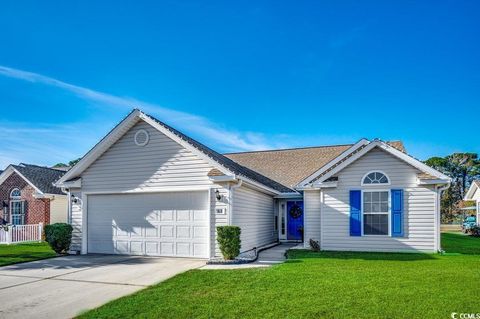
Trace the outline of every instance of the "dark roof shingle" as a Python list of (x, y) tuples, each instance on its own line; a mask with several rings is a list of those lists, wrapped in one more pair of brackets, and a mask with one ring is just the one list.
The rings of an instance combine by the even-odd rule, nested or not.
[(46, 194), (58, 194), (65, 195), (60, 188), (54, 186), (53, 183), (57, 181), (57, 180), (66, 173), (63, 171), (51, 168), (28, 164), (21, 163), (20, 165), (10, 165), (14, 168), (24, 176), (28, 181), (34, 185), (41, 191)]

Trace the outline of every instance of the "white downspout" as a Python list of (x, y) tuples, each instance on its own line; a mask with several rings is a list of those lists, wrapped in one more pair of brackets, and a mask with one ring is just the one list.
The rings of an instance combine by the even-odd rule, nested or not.
[(70, 224), (71, 224), (71, 203), (72, 205), (71, 198), (71, 193), (69, 188), (65, 188), (63, 187), (62, 186), (61, 191), (67, 195), (67, 223)]
[(437, 197), (436, 202), (436, 230), (435, 247), (438, 252), (442, 252), (443, 251), (441, 247), (441, 198), (442, 192), (449, 188), (450, 187), (450, 183), (446, 184), (448, 185), (442, 186), (436, 186)]
[(232, 226), (233, 215), (232, 217), (233, 207), (233, 193), (234, 189), (238, 188), (243, 184), (243, 180), (239, 179), (238, 183), (234, 185), (230, 185), (229, 188), (229, 202), (228, 221), (228, 225)]

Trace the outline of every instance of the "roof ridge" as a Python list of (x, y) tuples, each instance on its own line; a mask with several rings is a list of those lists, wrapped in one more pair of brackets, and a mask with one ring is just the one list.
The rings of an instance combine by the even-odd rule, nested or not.
[(284, 151), (299, 150), (309, 149), (322, 148), (328, 148), (346, 146), (351, 146), (355, 144), (350, 143), (348, 144), (342, 144), (326, 145), (316, 146), (296, 147), (280, 149), (263, 150), (253, 151), (235, 152), (223, 153), (223, 155), (243, 154), (252, 153), (274, 152)]
[(22, 163), (18, 164), (20, 165), (13, 165), (15, 166), (19, 166), (23, 165), (24, 167), (29, 166), (37, 167), (39, 168), (53, 170), (57, 172), (66, 172), (66, 171), (58, 169), (52, 167), (42, 166), (34, 164)]

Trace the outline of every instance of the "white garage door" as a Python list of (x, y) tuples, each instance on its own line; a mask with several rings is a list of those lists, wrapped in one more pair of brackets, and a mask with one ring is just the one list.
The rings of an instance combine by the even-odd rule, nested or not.
[(195, 257), (208, 258), (208, 199), (207, 192), (177, 192), (173, 193), (133, 194), (98, 195), (88, 195), (88, 253), (120, 254), (164, 256)]

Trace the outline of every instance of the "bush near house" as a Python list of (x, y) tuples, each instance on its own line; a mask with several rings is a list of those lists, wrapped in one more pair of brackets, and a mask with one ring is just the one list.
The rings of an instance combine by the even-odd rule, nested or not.
[(45, 238), (48, 243), (54, 251), (58, 254), (66, 253), (69, 248), (71, 243), (72, 233), (73, 229), (71, 225), (64, 223), (54, 223), (56, 224), (46, 225), (45, 228)]
[(220, 249), (225, 260), (231, 260), (238, 256), (240, 252), (241, 241), (240, 238), (241, 231), (240, 227), (234, 226), (218, 226), (217, 229), (218, 238), (217, 240), (220, 246)]
[(467, 231), (470, 236), (479, 237), (480, 237), (480, 226), (476, 226), (469, 228), (468, 231)]

